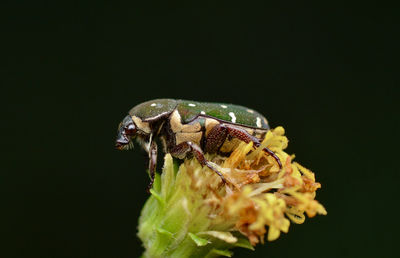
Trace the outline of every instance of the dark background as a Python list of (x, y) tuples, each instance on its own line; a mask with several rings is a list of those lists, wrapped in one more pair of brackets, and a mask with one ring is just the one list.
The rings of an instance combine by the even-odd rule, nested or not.
[(398, 104), (398, 79), (394, 75), (398, 45), (394, 42), (399, 25), (394, 19), (398, 12), (395, 8), (382, 9), (377, 7), (336, 9), (312, 8), (273, 8), (267, 5), (242, 4), (179, 5), (126, 5), (95, 3), (35, 4), (2, 5), (2, 60), (6, 64), (1, 68), (2, 142), (0, 183), (2, 209), (0, 257), (137, 257), (143, 252), (140, 242), (135, 236), (138, 216), (148, 195), (145, 190), (149, 180), (145, 172), (145, 159), (138, 147), (132, 152), (120, 152), (112, 149), (117, 125), (131, 107), (146, 100), (164, 97), (241, 104), (255, 109), (266, 115), (272, 126), (284, 125), (290, 141), (288, 152), (297, 154), (297, 161), (315, 172), (322, 189), (318, 191), (317, 198), (328, 210), (328, 215), (307, 219), (303, 225), (291, 225), (290, 230), (276, 241), (256, 246), (256, 252), (238, 249), (234, 250), (237, 257), (394, 257), (398, 255), (398, 164)]

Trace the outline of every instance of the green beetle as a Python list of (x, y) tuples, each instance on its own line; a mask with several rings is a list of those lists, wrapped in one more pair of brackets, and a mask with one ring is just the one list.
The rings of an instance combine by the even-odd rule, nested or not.
[[(151, 177), (150, 188), (154, 180), (157, 158), (157, 145), (154, 140), (157, 136), (161, 140), (165, 152), (170, 153), (174, 158), (183, 159), (190, 155), (194, 156), (201, 165), (208, 167), (217, 173), (225, 183), (223, 175), (204, 157), (204, 153), (211, 153), (230, 154), (242, 140), (247, 143), (251, 141), (258, 147), (269, 129), (266, 118), (254, 110), (241, 106), (229, 104), (196, 102), (186, 100), (164, 99), (156, 99), (139, 104), (131, 109), (128, 114), (119, 125), (118, 134), (115, 145), (117, 149), (128, 150), (133, 148), (132, 140), (136, 138), (140, 144), (149, 155), (149, 172)], [(275, 159), (282, 169), (281, 162), (274, 152), (267, 148), (263, 149)]]

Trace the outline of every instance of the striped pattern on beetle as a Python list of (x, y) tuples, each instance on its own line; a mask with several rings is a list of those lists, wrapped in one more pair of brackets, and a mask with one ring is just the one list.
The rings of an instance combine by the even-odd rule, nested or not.
[[(153, 182), (157, 158), (157, 146), (154, 139), (159, 138), (163, 142), (164, 151), (169, 153), (176, 158), (182, 159), (190, 155), (194, 156), (201, 165), (208, 167), (217, 173), (225, 183), (223, 175), (204, 157), (204, 153), (216, 153), (227, 154), (233, 151), (241, 141), (248, 142), (252, 141), (255, 146), (259, 146), (269, 128), (267, 121), (264, 116), (253, 110), (237, 105), (214, 103), (207, 103), (183, 100), (165, 99), (157, 99), (142, 103), (132, 108), (119, 126), (116, 144), (116, 148), (123, 150), (132, 149), (132, 141), (136, 138), (149, 155), (149, 172), (151, 176), (150, 188)], [(281, 168), (280, 159), (269, 149), (265, 147), (264, 151), (272, 155)]]

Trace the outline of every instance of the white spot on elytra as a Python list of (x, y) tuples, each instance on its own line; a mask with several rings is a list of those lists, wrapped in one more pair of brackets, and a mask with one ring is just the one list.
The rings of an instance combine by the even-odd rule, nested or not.
[(199, 112), (203, 115), (207, 114), (203, 111)]
[(153, 104), (149, 105), (153, 107), (157, 105), (156, 103), (152, 103)]
[(188, 106), (195, 107), (197, 105), (190, 103), (189, 102)]
[(228, 107), (225, 105), (219, 105), (223, 108), (226, 109)]
[(256, 119), (256, 123), (257, 127), (261, 128), (262, 124), (261, 126), (261, 121), (260, 117), (257, 117)]
[(232, 118), (231, 120), (234, 124), (236, 121), (236, 117), (234, 113), (232, 112), (230, 112), (228, 113), (231, 118)]
[(247, 113), (248, 112), (252, 114), (254, 113), (254, 111), (250, 109), (247, 109)]

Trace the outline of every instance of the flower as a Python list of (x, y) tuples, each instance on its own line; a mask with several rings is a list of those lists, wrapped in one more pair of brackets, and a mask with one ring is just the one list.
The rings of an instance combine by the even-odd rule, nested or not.
[[(229, 250), (236, 246), (244, 247), (252, 249), (258, 243), (264, 243), (265, 234), (268, 241), (276, 240), (282, 232), (287, 233), (291, 222), (300, 224), (305, 221), (305, 213), (311, 218), (317, 214), (327, 214), (325, 208), (315, 200), (316, 192), (321, 186), (315, 179), (314, 173), (297, 163), (292, 161), (294, 157), (287, 154), (284, 150), (288, 145), (288, 141), (281, 126), (269, 131), (261, 144), (258, 148), (254, 148), (252, 143), (242, 143), (227, 157), (206, 154), (206, 158), (212, 162), (224, 176), (228, 183), (224, 184), (219, 176), (208, 168), (200, 165), (196, 159), (186, 159), (181, 165), (167, 153), (165, 157), (163, 173), (157, 176), (149, 199), (144, 206), (139, 222), (139, 237), (143, 242), (146, 250), (143, 257), (200, 257), (221, 255), (228, 256), (233, 255)], [(262, 150), (266, 147), (270, 148), (280, 159), (283, 165), (282, 170), (273, 158)]]

